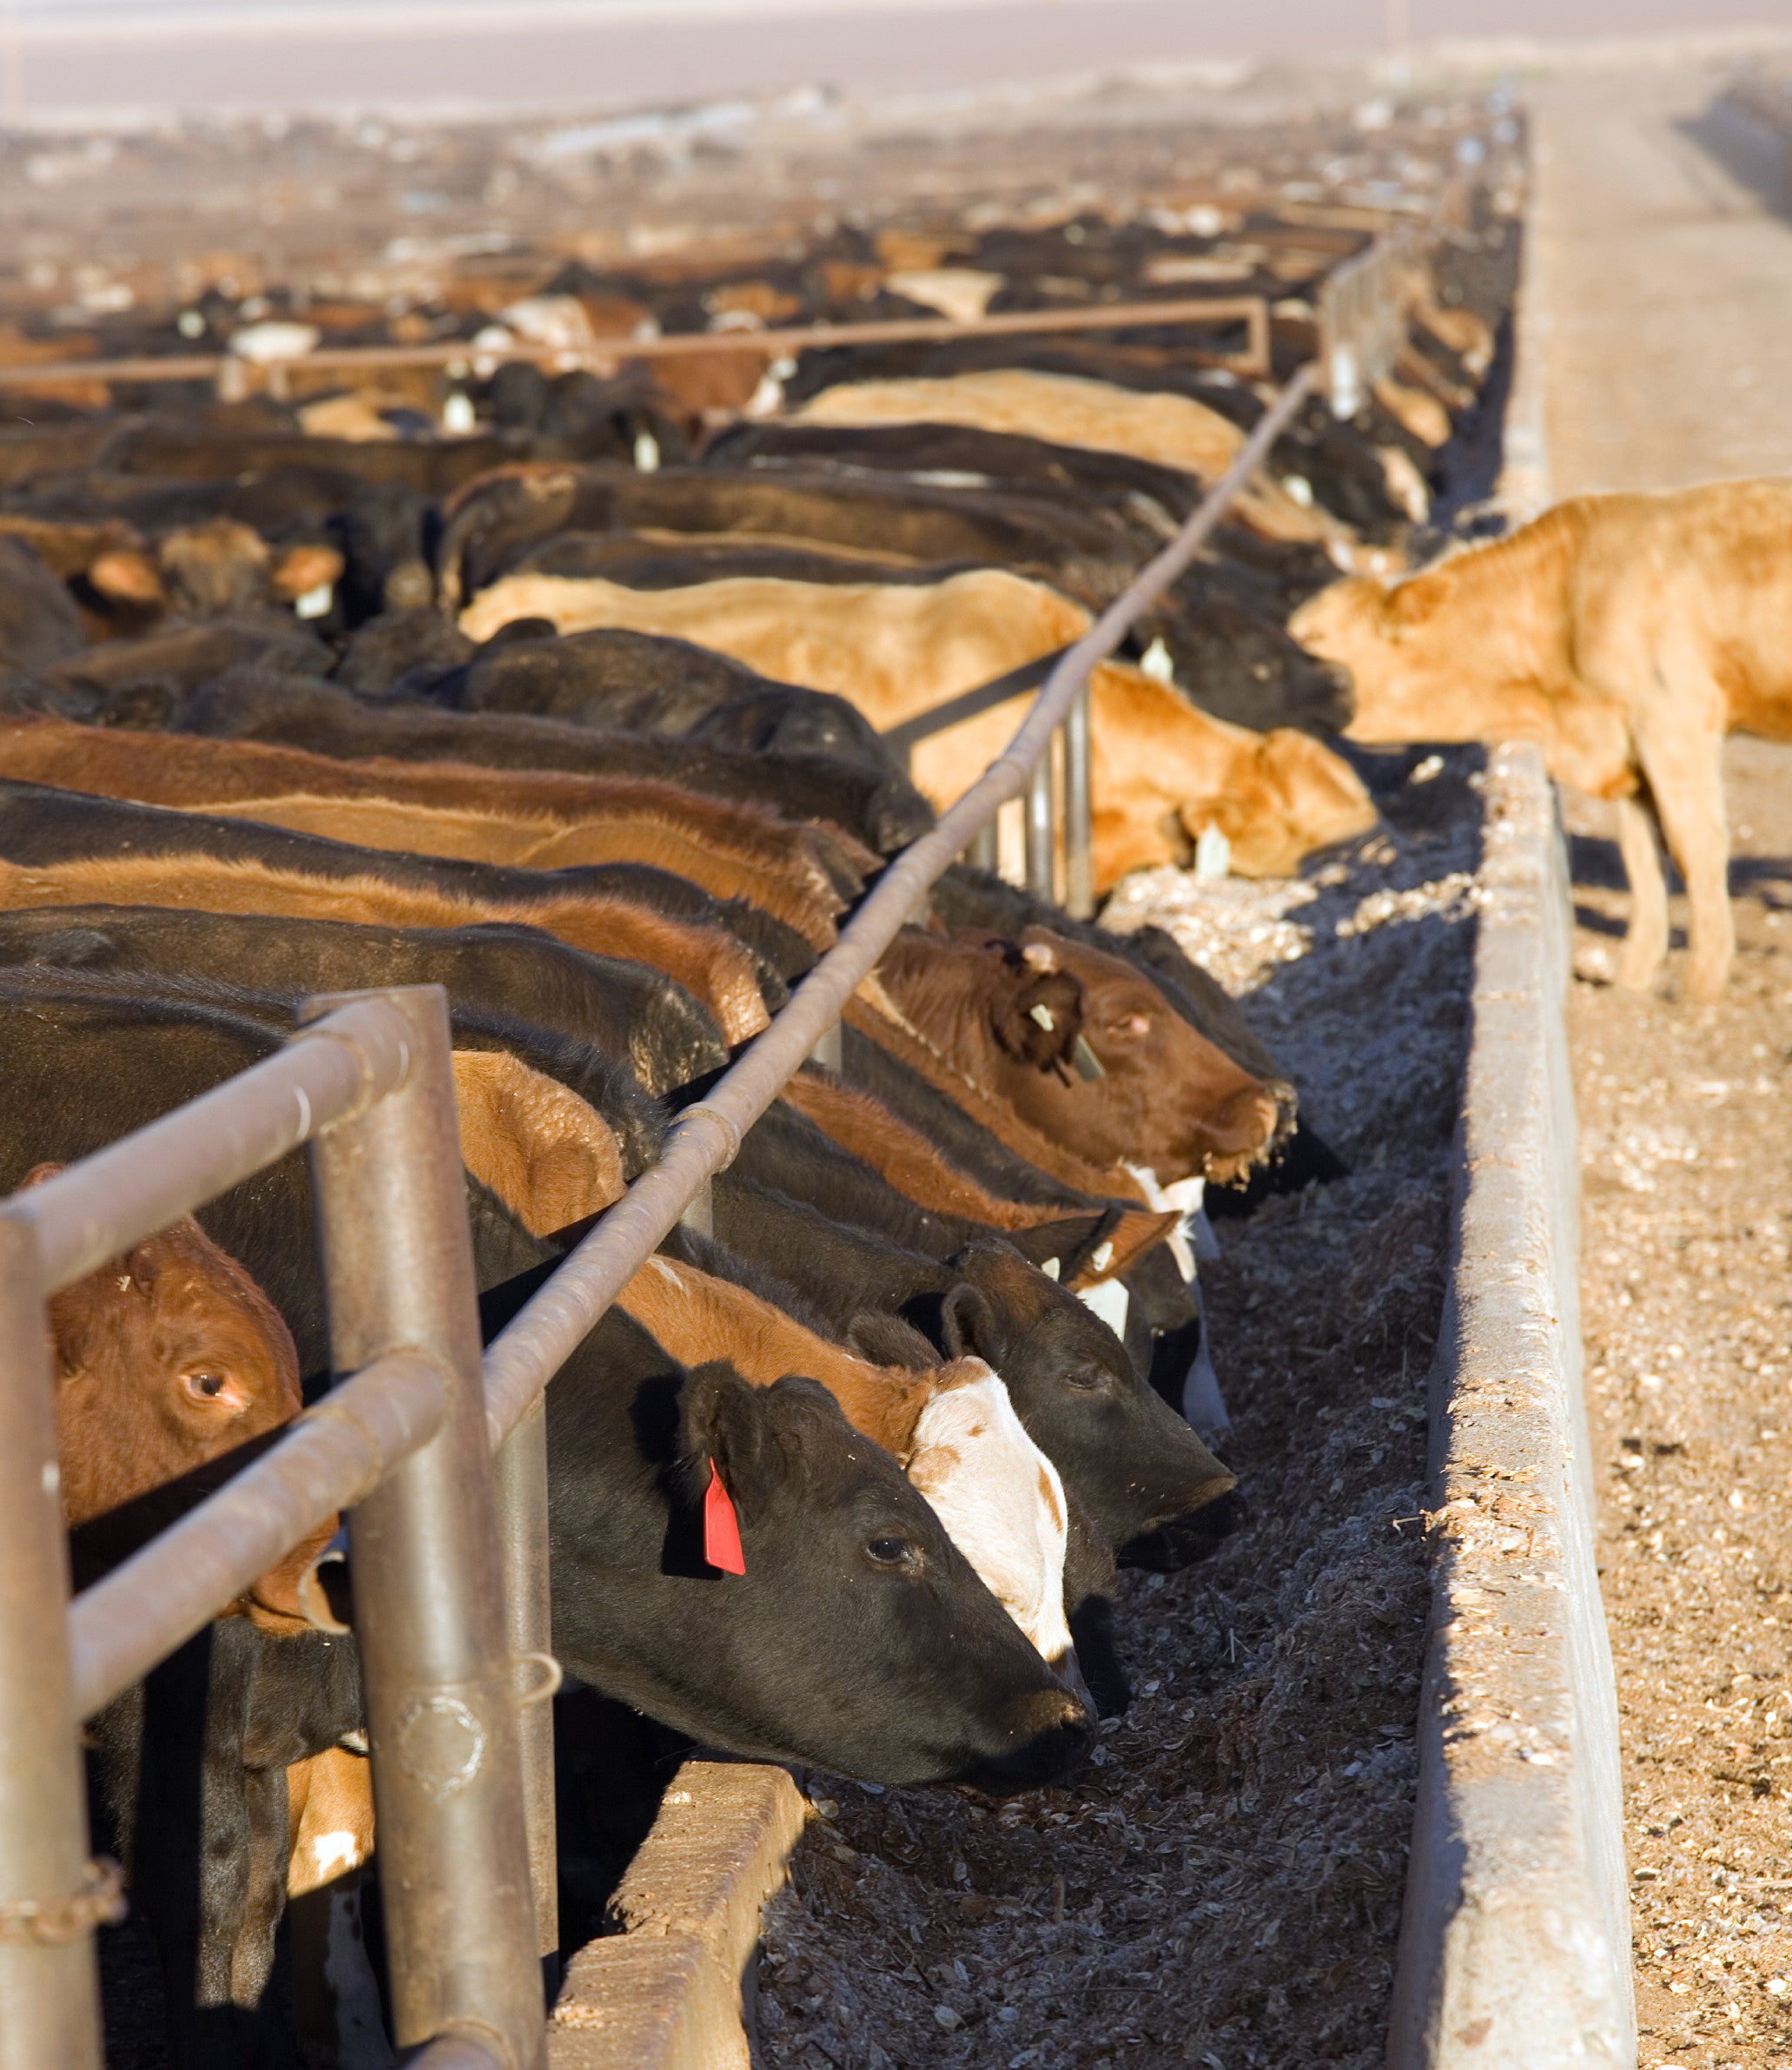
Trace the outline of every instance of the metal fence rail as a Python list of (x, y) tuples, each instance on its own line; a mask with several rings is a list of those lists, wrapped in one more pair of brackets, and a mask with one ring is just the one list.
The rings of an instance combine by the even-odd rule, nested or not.
[[(1071, 647), (1020, 672), (1044, 684), (1008, 748), (924, 836), (890, 863), (833, 948), (708, 1097), (683, 1112), (658, 1161), (610, 1210), (481, 1358), (455, 1113), (446, 994), (430, 986), (312, 1000), (285, 1051), (0, 1207), (0, 2070), (99, 2070), (94, 1926), (109, 1901), (89, 1865), (76, 1727), (231, 1603), (334, 1510), (351, 1511), (356, 1611), (375, 1789), (396, 2039), (418, 2061), (532, 2070), (545, 2060), (539, 1952), (554, 1948), (551, 1740), (546, 1708), (519, 1687), (519, 1667), (532, 1658), (551, 1676), (544, 1388), (677, 1220), (705, 1205), (708, 1182), (802, 1063), (836, 1028), (844, 1004), (946, 866), (982, 837), (1001, 805), (1032, 787), (1035, 856), (1049, 876), (1051, 738), (1064, 728), (1067, 813), (1088, 827), (1088, 675), (1187, 566), (1247, 478), (1319, 384), (1316, 364), (1291, 380), (1179, 534)], [(259, 1459), (71, 1605), (46, 1348), (45, 1299), (301, 1144), (308, 1145), (337, 1386)], [(1072, 837), (1072, 903), (1089, 903), (1088, 842)], [(1003, 698), (1032, 685), (1003, 678)]]
[(471, 341), (330, 347), (261, 360), (230, 353), (83, 360), (0, 366), (0, 389), (81, 380), (143, 384), (208, 380), (241, 393), (259, 373), (278, 397), (294, 372), (369, 373), (409, 367), (437, 367), (459, 378), (512, 360), (531, 361), (560, 373), (583, 368), (610, 375), (625, 361), (687, 357), (722, 351), (754, 353), (770, 360), (803, 351), (864, 344), (929, 341), (1161, 326), (1246, 326), (1245, 350), (1212, 354), (1212, 362), (1244, 376), (1261, 377), (1270, 373), (1270, 307), (1262, 296), (1167, 298), (1077, 309), (1004, 312), (971, 321), (917, 318), (594, 340), (589, 346), (549, 346), (520, 341), (486, 349)]

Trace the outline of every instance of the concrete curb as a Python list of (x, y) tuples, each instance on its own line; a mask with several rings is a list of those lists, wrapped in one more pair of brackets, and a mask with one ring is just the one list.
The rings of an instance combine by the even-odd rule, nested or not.
[(547, 2031), (549, 2070), (750, 2070), (754, 1960), (764, 1901), (781, 1883), (808, 1813), (807, 1801), (784, 1769), (757, 1764), (690, 1760), (678, 1771), (652, 1828), (612, 1901), (625, 1932), (592, 1941), (572, 1958)]
[(1513, 381), (1504, 416), (1503, 466), (1495, 498), (1515, 529), (1539, 515), (1552, 500), (1547, 433), (1546, 346), (1551, 322), (1545, 282), (1547, 241), (1551, 233), (1546, 149), (1537, 138), (1533, 121), (1531, 167), (1513, 320), (1516, 330)]
[(1494, 750), (1487, 772), (1485, 849), (1458, 1186), (1458, 1245), (1432, 1384), (1433, 1609), (1419, 1729), (1418, 1795), (1387, 2053), (1392, 2070), (1630, 2070), (1636, 2053), (1616, 1695), (1595, 1559), (1592, 1491), (1583, 1392), (1577, 1285), (1578, 1187), (1573, 1097), (1564, 1017), (1571, 929), (1565, 858), (1541, 756), (1529, 744)]

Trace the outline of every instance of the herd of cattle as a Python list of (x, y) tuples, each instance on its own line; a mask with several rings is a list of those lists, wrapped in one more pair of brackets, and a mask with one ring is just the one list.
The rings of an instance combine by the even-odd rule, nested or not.
[[(64, 407), (0, 431), (0, 1190), (32, 1184), (274, 1051), (307, 993), (423, 982), (446, 988), (483, 1326), (497, 1330), (658, 1151), (669, 1122), (769, 1021), (881, 869), (990, 758), (1030, 690), (897, 757), (882, 736), (964, 690), (1035, 665), (1077, 637), (1230, 463), (1264, 399), (1169, 332), (1118, 344), (1015, 339), (810, 354), (751, 414), (707, 426), (649, 379), (499, 370), (464, 436), (337, 436), (268, 399), (121, 413)], [(1221, 989), (1156, 929), (1114, 938), (995, 876), (956, 865), (848, 1007), (836, 1067), (805, 1066), (713, 1185), (710, 1231), (677, 1230), (548, 1390), (554, 1650), (579, 1681), (704, 1743), (880, 1782), (1019, 1790), (1067, 1776), (1127, 1690), (1109, 1621), (1116, 1556), (1220, 1503), (1234, 1479), (1180, 1412), (1202, 1346), (1192, 1239), (1203, 1189), (1328, 1170), (1286, 1080)], [(1097, 883), (1223, 836), (1234, 869), (1273, 875), (1374, 823), (1367, 791), (1320, 736), (1350, 717), (1348, 681), (1288, 638), (1287, 612), (1345, 572), (1399, 566), (1438, 436), (1423, 402), (1476, 389), (1499, 317), (1470, 229), (1441, 248), (1402, 366), (1353, 425), (1312, 406), (1202, 558), (1094, 682)], [(97, 1811), (159, 1947), (175, 2062), (346, 2061), (355, 1884), (374, 1843), (354, 1644), (316, 1564), (327, 1528), (92, 1727)], [(294, 1155), (56, 1298), (52, 1314), (65, 1502), (77, 1586), (105, 1572), (265, 1445), (328, 1379), (322, 1294), (303, 1163)], [(1078, 222), (1004, 264), (1071, 270), (1110, 248), (1175, 255), (1172, 232)], [(298, 2028), (269, 2011), (278, 1945), (291, 1946)]]

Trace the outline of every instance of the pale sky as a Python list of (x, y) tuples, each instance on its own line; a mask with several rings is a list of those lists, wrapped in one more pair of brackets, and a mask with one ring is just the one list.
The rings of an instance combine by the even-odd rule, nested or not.
[(1413, 42), (1508, 36), (1583, 37), (1753, 27), (1792, 32), (1792, 0), (1275, 0), (1246, 8), (1234, 0), (0, 0), (0, 53), (7, 59), (8, 100), (28, 116), (133, 109), (285, 109), (352, 105), (615, 109), (825, 84), (852, 94), (909, 95), (1199, 58), (1356, 52), (1385, 48), (1390, 10), (1404, 6)]

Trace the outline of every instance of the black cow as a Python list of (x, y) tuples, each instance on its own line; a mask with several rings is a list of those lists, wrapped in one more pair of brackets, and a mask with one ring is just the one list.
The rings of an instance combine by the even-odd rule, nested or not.
[(430, 699), (457, 711), (526, 714), (628, 732), (678, 733), (709, 739), (719, 722), (724, 744), (855, 759), (889, 777), (900, 772), (880, 737), (850, 703), (836, 696), (770, 681), (737, 661), (693, 643), (621, 629), (596, 629), (567, 636), (518, 638), (514, 625), (463, 665), (427, 685)]
[(226, 974), (237, 985), (283, 997), (398, 985), (441, 983), (454, 1007), (520, 1023), (627, 1061), (647, 1092), (659, 1095), (723, 1067), (728, 1048), (711, 1013), (672, 978), (640, 963), (590, 955), (536, 929), (504, 923), (445, 929), (393, 928), (301, 917), (97, 905), (0, 911), (0, 965), (38, 966), (136, 978), (151, 989), (158, 978)]
[(1088, 602), (1105, 603), (1123, 587), (1141, 560), (1161, 541), (1148, 526), (1128, 526), (1108, 512), (1046, 506), (1039, 498), (807, 470), (667, 469), (645, 476), (618, 469), (588, 468), (550, 475), (501, 477), (473, 491), (445, 526), (438, 559), (439, 584), (446, 604), (456, 606), (511, 567), (526, 550), (554, 533), (569, 531), (645, 531), (797, 539), (923, 562), (969, 562), (1004, 566), (1049, 580)]
[[(757, 1759), (802, 1761), (886, 1785), (963, 1780), (1002, 1793), (1060, 1777), (1088, 1742), (1082, 1712), (982, 1584), (891, 1458), (850, 1431), (836, 1402), (815, 1382), (793, 1379), (756, 1389), (720, 1365), (684, 1374), (635, 1323), (613, 1310), (553, 1382), (547, 1397), (555, 1651), (579, 1678), (707, 1743)], [(701, 1559), (700, 1511), (712, 1460), (739, 1515), (746, 1575), (716, 1576)]]
[[(726, 1174), (711, 1189), (715, 1235), (722, 1246), (777, 1274), (803, 1297), (810, 1326), (876, 1356), (876, 1336), (861, 1326), (867, 1315), (898, 1315), (919, 1330), (941, 1357), (981, 1357), (1001, 1375), (1030, 1435), (1058, 1467), (1064, 1482), (1110, 1544), (1123, 1544), (1219, 1496), (1232, 1483), (1190, 1428), (1140, 1379), (1119, 1337), (1075, 1294), (1034, 1267), (1001, 1238), (982, 1237), (943, 1260), (909, 1250), (859, 1226), (836, 1223), (802, 1201)], [(732, 1277), (727, 1267), (692, 1253), (691, 1262)]]
[(236, 671), (189, 698), (121, 698), (122, 708), (69, 711), (100, 722), (171, 727), (215, 737), (258, 738), (347, 758), (378, 755), (408, 760), (455, 760), (487, 767), (557, 770), (566, 773), (635, 776), (666, 781), (737, 802), (769, 805), (789, 818), (838, 824), (879, 854), (888, 854), (916, 838), (934, 823), (931, 810), (903, 774), (834, 756), (775, 751), (751, 698), (716, 708), (699, 738), (591, 731), (563, 721), (496, 712), (457, 712), (402, 703), (374, 706), (337, 689), (274, 674)]

